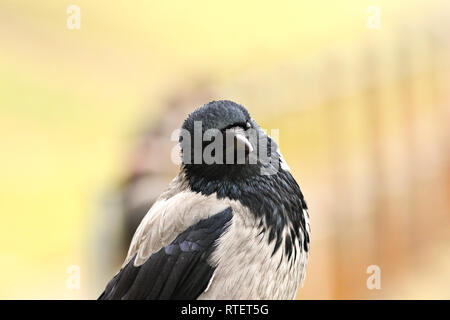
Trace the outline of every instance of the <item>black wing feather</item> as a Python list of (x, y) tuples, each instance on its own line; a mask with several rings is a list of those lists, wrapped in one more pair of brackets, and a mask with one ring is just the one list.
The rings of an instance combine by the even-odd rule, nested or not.
[(216, 241), (227, 228), (232, 217), (232, 210), (229, 208), (219, 213), (201, 221), (183, 231), (170, 245), (162, 248), (151, 256), (143, 265), (136, 268), (133, 264), (135, 258), (131, 259), (109, 283), (99, 299), (105, 300), (112, 299), (196, 299), (206, 288), (215, 269), (208, 262), (209, 258), (214, 250)]

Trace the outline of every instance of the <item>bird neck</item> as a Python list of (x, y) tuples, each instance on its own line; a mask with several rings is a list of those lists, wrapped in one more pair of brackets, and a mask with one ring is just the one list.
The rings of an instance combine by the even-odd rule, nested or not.
[[(207, 196), (211, 195), (215, 193), (219, 199), (224, 198), (237, 201), (248, 208), (251, 213), (264, 221), (263, 228), (273, 233), (276, 238), (281, 238), (284, 229), (289, 227), (294, 239), (300, 240), (301, 234), (307, 234), (305, 216), (307, 206), (302, 193), (296, 181), (288, 171), (280, 170), (275, 174), (271, 175), (249, 175), (244, 177), (240, 176), (226, 176), (219, 179), (212, 179), (204, 175), (195, 174), (190, 170), (185, 170), (185, 175), (188, 184), (191, 190)], [(306, 250), (306, 238), (304, 244)]]

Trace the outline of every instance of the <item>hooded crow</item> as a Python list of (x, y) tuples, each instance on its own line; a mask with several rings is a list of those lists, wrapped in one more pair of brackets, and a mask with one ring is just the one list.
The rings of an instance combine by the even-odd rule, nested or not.
[(309, 216), (303, 195), (274, 141), (255, 122), (244, 107), (231, 101), (211, 101), (192, 112), (184, 122), (180, 131), (181, 163), (180, 172), (150, 209), (140, 224), (133, 238), (125, 261), (121, 269), (108, 284), (99, 299), (294, 299), (299, 285), (304, 281), (309, 251)]

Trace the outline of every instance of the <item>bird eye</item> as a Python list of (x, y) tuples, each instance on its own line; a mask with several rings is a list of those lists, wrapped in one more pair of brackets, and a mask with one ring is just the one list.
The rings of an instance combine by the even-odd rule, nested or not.
[(246, 127), (249, 128), (251, 128), (251, 124), (247, 121), (246, 123)]

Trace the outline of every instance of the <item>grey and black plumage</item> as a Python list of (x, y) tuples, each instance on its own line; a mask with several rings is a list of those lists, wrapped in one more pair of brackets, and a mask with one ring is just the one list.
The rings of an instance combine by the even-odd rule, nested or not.
[[(231, 132), (235, 137), (234, 149), (245, 148), (245, 160), (243, 164), (202, 163), (194, 164), (183, 162), (179, 173), (143, 219), (134, 236), (126, 259), (121, 269), (107, 286), (100, 299), (294, 299), (300, 283), (304, 280), (309, 251), (310, 234), (308, 210), (302, 193), (274, 141), (266, 136), (249, 114), (245, 108), (231, 101), (213, 101), (192, 112), (181, 127), (194, 135), (194, 121), (201, 121), (203, 134), (207, 129), (218, 129), (222, 132)], [(257, 151), (261, 143), (271, 145), (267, 152), (270, 161), (265, 161), (257, 154), (255, 163), (249, 160)], [(193, 144), (180, 139), (182, 154), (193, 153)], [(253, 129), (258, 135), (256, 142), (251, 140), (247, 134)], [(210, 142), (202, 142), (202, 151)]]

